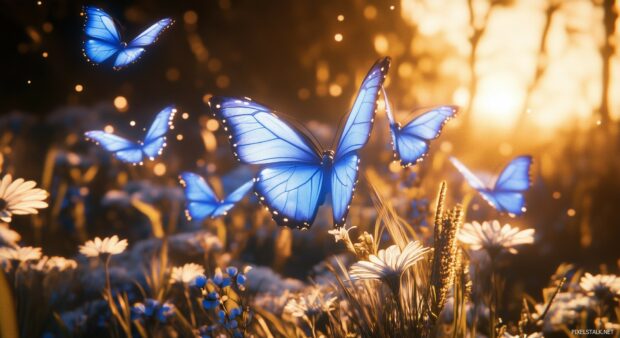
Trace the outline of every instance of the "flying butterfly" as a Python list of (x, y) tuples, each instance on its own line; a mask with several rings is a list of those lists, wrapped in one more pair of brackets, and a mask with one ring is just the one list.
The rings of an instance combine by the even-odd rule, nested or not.
[(173, 120), (177, 110), (173, 106), (168, 106), (159, 112), (147, 132), (143, 141), (134, 142), (113, 134), (100, 130), (87, 131), (85, 135), (87, 139), (95, 142), (108, 151), (113, 153), (117, 158), (124, 162), (134, 164), (142, 164), (145, 156), (151, 160), (162, 153), (163, 149), (166, 145), (166, 135), (172, 125)]
[(533, 161), (531, 156), (523, 155), (515, 158), (503, 169), (495, 181), (494, 185), (487, 185), (456, 158), (452, 157), (449, 159), (452, 163), (464, 177), (468, 184), (474, 189), (493, 207), (500, 212), (503, 212), (518, 216), (522, 214), (526, 211), (524, 194), (531, 185), (530, 169)]
[(399, 160), (401, 165), (405, 167), (421, 162), (428, 153), (430, 145), (430, 141), (439, 137), (444, 126), (448, 121), (456, 116), (459, 107), (447, 105), (435, 107), (427, 110), (403, 126), (398, 122), (395, 121), (385, 88), (382, 88), (385, 102), (385, 109), (389, 121), (395, 160)]
[(224, 215), (251, 190), (254, 184), (253, 180), (248, 181), (239, 187), (223, 199), (219, 198), (205, 180), (199, 175), (189, 172), (183, 172), (179, 178), (181, 184), (184, 188), (185, 197), (187, 201), (186, 216), (190, 219), (202, 220), (208, 217), (215, 218)]
[(359, 150), (367, 143), (375, 116), (378, 96), (390, 65), (389, 57), (377, 61), (369, 71), (362, 83), (352, 108), (343, 127), (338, 134), (335, 150), (324, 150), (315, 140), (312, 135), (295, 127), (278, 116), (271, 109), (246, 98), (213, 97), (210, 101), (214, 116), (219, 119), (227, 132), (235, 155), (241, 162), (263, 166), (255, 180), (255, 192), (259, 199), (270, 211), (274, 219), (279, 225), (300, 228), (307, 228), (314, 222), (319, 206), (325, 202), (327, 194), (331, 195), (332, 214), (335, 227), (344, 224), (353, 195), (358, 177)]
[(138, 60), (143, 54), (148, 46), (152, 45), (158, 38), (162, 32), (174, 23), (173, 19), (169, 18), (162, 19), (149, 27), (128, 43), (121, 40), (121, 37), (113, 18), (100, 8), (89, 6), (85, 6), (82, 13), (85, 17), (85, 27), (86, 41), (84, 42), (83, 49), (84, 54), (89, 61), (99, 64), (103, 63), (115, 56), (113, 63), (113, 68), (117, 70), (121, 69)]

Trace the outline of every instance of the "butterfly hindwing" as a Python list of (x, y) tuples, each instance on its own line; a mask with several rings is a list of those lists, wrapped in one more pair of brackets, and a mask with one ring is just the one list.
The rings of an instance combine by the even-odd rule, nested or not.
[(324, 189), (323, 185), (324, 179), (324, 169), (318, 165), (298, 163), (283, 163), (267, 166), (260, 171), (255, 184), (255, 191), (260, 201), (267, 206), (275, 221), (281, 226), (288, 226), (294, 228), (306, 228), (312, 224), (316, 216), (319, 205), (323, 199)]
[(347, 217), (349, 206), (351, 203), (358, 176), (358, 170), (359, 156), (355, 153), (350, 153), (334, 163), (331, 173), (331, 193), (334, 225), (339, 226), (343, 225)]
[(212, 216), (215, 211), (219, 206), (220, 202), (215, 193), (201, 176), (190, 172), (185, 172), (180, 175), (180, 180), (181, 184), (184, 188), (184, 192), (186, 200), (186, 213), (189, 218), (200, 220)]
[(92, 131), (85, 132), (86, 137), (100, 145), (108, 151), (113, 153), (119, 160), (135, 164), (141, 162), (143, 154), (140, 146), (138, 143), (130, 141), (124, 138), (99, 130)]
[(335, 161), (351, 152), (356, 151), (363, 147), (368, 141), (374, 120), (377, 104), (377, 100), (379, 92), (387, 75), (390, 64), (390, 59), (386, 57), (377, 61), (371, 68), (361, 85), (351, 110), (341, 131), (335, 154)]
[(320, 157), (309, 141), (303, 134), (275, 115), (272, 110), (248, 99), (220, 97), (213, 97), (210, 101), (214, 116), (218, 118), (230, 136), (230, 140), (234, 153), (239, 160), (251, 164), (268, 164), (284, 162), (319, 163)]
[(152, 159), (159, 155), (162, 151), (166, 144), (166, 135), (172, 125), (173, 120), (177, 110), (172, 106), (168, 106), (159, 112), (147, 132), (144, 139), (142, 148), (146, 156)]
[(87, 58), (92, 61), (96, 63), (100, 63), (105, 61), (120, 51), (118, 47), (107, 42), (100, 40), (90, 39), (85, 42), (84, 48), (84, 52)]
[(511, 161), (502, 171), (498, 177), (493, 190), (500, 191), (523, 191), (528, 189), (531, 184), (530, 171), (532, 160), (532, 156), (518, 156)]

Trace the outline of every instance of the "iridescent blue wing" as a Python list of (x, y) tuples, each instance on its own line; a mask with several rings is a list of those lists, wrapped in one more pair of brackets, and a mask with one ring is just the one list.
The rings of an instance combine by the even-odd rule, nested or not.
[(215, 211), (213, 214), (213, 217), (217, 217), (221, 215), (224, 215), (235, 205), (251, 190), (254, 185), (254, 181), (252, 180), (245, 183), (239, 187), (226, 197)]
[(336, 161), (346, 155), (363, 147), (367, 142), (369, 138), (376, 111), (378, 95), (388, 72), (390, 63), (390, 59), (386, 57), (375, 62), (366, 76), (361, 85), (352, 108), (340, 133), (334, 157)]
[(120, 51), (114, 62), (113, 67), (116, 71), (117, 70), (121, 69), (137, 61), (142, 55), (145, 52), (145, 48), (138, 47), (132, 48), (126, 47)]
[(427, 155), (431, 140), (436, 139), (441, 133), (443, 126), (452, 118), (456, 115), (458, 109), (454, 106), (439, 106), (426, 111), (402, 127), (396, 126), (392, 129), (395, 134), (396, 144), (395, 148), (397, 156), (399, 157), (403, 166), (408, 166), (416, 163), (420, 161)]
[(520, 216), (525, 210), (525, 199), (523, 194), (531, 186), (531, 180), (530, 171), (532, 163), (532, 156), (518, 156), (511, 161), (502, 171), (498, 177), (492, 191), (485, 193), (491, 195), (497, 210)]
[(89, 131), (85, 133), (86, 138), (95, 142), (108, 151), (113, 153), (117, 158), (124, 162), (135, 164), (142, 163), (143, 153), (140, 145), (136, 143), (110, 133), (99, 130), (92, 131)]
[(202, 177), (196, 174), (189, 172), (183, 172), (179, 177), (181, 185), (183, 186), (186, 200), (186, 214), (189, 219), (194, 219), (201, 220), (208, 217), (213, 217), (216, 210), (221, 204), (221, 202), (213, 191)]
[(96, 7), (86, 6), (82, 12), (85, 17), (85, 33), (87, 37), (84, 47), (84, 55), (91, 61), (97, 63), (103, 62), (120, 51), (122, 47), (119, 33), (112, 17), (102, 10)]
[(356, 153), (350, 153), (336, 161), (332, 167), (331, 178), (331, 190), (332, 208), (334, 224), (337, 227), (341, 226), (345, 223), (349, 208), (353, 195), (358, 176), (358, 168), (359, 158)]
[(483, 191), (488, 189), (482, 181), (463, 164), (458, 160), (454, 157), (449, 157), (451, 162), (463, 176), (469, 185), (474, 189), (478, 191)]
[(209, 101), (214, 115), (220, 121), (224, 128), (228, 132), (234, 155), (241, 161), (250, 164), (269, 164), (289, 162), (312, 164), (320, 163), (321, 159), (318, 151), (308, 137), (274, 114), (272, 110), (249, 99), (242, 98), (214, 97)]
[(152, 160), (161, 153), (166, 144), (166, 135), (173, 123), (174, 117), (177, 111), (173, 106), (168, 106), (159, 112), (147, 132), (142, 145), (142, 149), (145, 155)]
[(175, 22), (170, 18), (164, 18), (152, 25), (140, 34), (129, 43), (127, 47), (129, 48), (140, 47), (145, 47), (152, 44), (156, 42), (162, 32), (171, 26)]
[(318, 164), (290, 163), (271, 164), (259, 172), (255, 185), (255, 192), (259, 199), (267, 208), (278, 225), (294, 228), (307, 228), (314, 222), (319, 205), (324, 201), (324, 191), (323, 184), (324, 176), (323, 167)]
[(85, 6), (82, 13), (85, 17), (85, 34), (89, 38), (101, 40), (113, 45), (120, 46), (121, 40), (120, 35), (112, 17), (99, 8), (89, 6)]

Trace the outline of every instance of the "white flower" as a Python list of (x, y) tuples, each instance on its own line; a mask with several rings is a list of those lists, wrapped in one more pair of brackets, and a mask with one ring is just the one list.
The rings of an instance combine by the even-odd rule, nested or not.
[(93, 240), (89, 240), (83, 245), (81, 245), (79, 249), (80, 253), (88, 257), (97, 257), (102, 254), (116, 255), (121, 253), (125, 250), (128, 245), (127, 239), (119, 240), (118, 235), (116, 235), (102, 239), (97, 237)]
[(349, 232), (351, 230), (357, 227), (353, 226), (348, 229), (347, 230), (346, 225), (341, 227), (334, 229), (328, 231), (329, 234), (334, 236), (335, 242), (344, 241), (350, 241)]
[(324, 292), (320, 287), (311, 287), (310, 290), (300, 294), (295, 298), (290, 299), (284, 307), (284, 312), (288, 313), (297, 318), (302, 318), (306, 320), (309, 318), (319, 315), (325, 312), (332, 312), (335, 308), (335, 303), (337, 299), (332, 292)]
[(13, 215), (21, 215), (34, 214), (38, 213), (38, 209), (45, 208), (49, 205), (44, 201), (48, 196), (48, 193), (44, 189), (34, 188), (37, 182), (31, 181), (26, 181), (20, 177), (13, 181), (11, 174), (6, 174), (0, 182), (0, 219), (4, 222), (11, 222)]
[(189, 263), (179, 267), (173, 267), (172, 270), (170, 280), (171, 283), (182, 283), (186, 285), (190, 284), (198, 277), (204, 275), (205, 269), (201, 266), (197, 264), (193, 263)]
[[(578, 293), (568, 292), (560, 292), (554, 299), (544, 319), (543, 327), (543, 331), (558, 331), (567, 326), (580, 321), (582, 316), (582, 312), (586, 311), (595, 305), (595, 301), (591, 298)], [(541, 320), (541, 317), (546, 307), (544, 304), (535, 304), (536, 313), (532, 313), (532, 317), (536, 320)]]
[(595, 276), (589, 273), (585, 273), (585, 274), (581, 279), (579, 284), (581, 289), (586, 292), (588, 296), (594, 296), (600, 299), (605, 299), (612, 296), (620, 295), (620, 278), (614, 275), (599, 274)]
[(10, 229), (7, 224), (0, 224), (0, 244), (6, 244), (4, 245), (14, 246), (21, 238), (20, 234)]
[(503, 250), (506, 250), (512, 254), (516, 254), (518, 252), (514, 247), (518, 245), (527, 244), (532, 244), (534, 241), (534, 229), (528, 229), (520, 231), (517, 227), (512, 227), (508, 224), (501, 226), (499, 221), (495, 220), (490, 222), (484, 222), (481, 224), (477, 222), (467, 223), (461, 228), (458, 235), (458, 239), (463, 243), (469, 245), (474, 250), (484, 249), (490, 256), (494, 256)]
[(31, 246), (25, 247), (15, 246), (17, 247), (10, 247), (0, 248), (0, 260), (5, 261), (15, 261), (24, 262), (34, 260), (39, 260), (42, 255), (41, 248), (29, 247)]
[(77, 263), (75, 260), (62, 257), (58, 256), (54, 256), (50, 257), (44, 256), (37, 264), (34, 269), (45, 272), (49, 272), (55, 270), (60, 272), (77, 268)]
[(349, 274), (352, 280), (366, 279), (367, 280), (377, 279), (385, 281), (395, 294), (398, 294), (400, 289), (400, 278), (405, 271), (416, 264), (419, 260), (423, 259), (424, 256), (431, 248), (423, 247), (419, 241), (412, 241), (401, 251), (397, 245), (392, 245), (385, 250), (381, 250), (375, 255), (370, 255), (368, 261), (363, 260), (353, 264), (349, 271)]

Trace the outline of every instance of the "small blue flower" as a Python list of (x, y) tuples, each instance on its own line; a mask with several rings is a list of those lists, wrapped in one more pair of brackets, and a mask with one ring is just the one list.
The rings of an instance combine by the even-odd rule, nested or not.
[(203, 307), (208, 310), (210, 310), (216, 308), (219, 304), (219, 294), (216, 292), (211, 292), (207, 294), (203, 300)]
[(246, 281), (247, 281), (247, 277), (243, 274), (239, 273), (236, 277), (236, 282), (237, 284), (242, 286), (245, 285)]
[(218, 320), (220, 324), (225, 324), (226, 320), (226, 315), (225, 311), (221, 310), (218, 311), (218, 316), (219, 320)]
[(158, 311), (157, 312), (157, 318), (160, 322), (164, 323), (168, 320), (167, 319), (174, 315), (174, 310), (175, 308), (173, 304), (169, 303), (165, 302), (167, 303), (162, 304)]
[(231, 309), (229, 313), (229, 318), (232, 319), (233, 319), (242, 314), (243, 311), (242, 310), (240, 307), (236, 307), (232, 309)]
[(226, 268), (226, 272), (229, 276), (233, 276), (237, 275), (238, 271), (238, 269), (237, 268), (233, 266), (230, 266)]
[(152, 317), (159, 306), (160, 304), (157, 300), (151, 299), (146, 299), (145, 301), (144, 308), (144, 312), (143, 310), (144, 315), (148, 317)]
[(230, 286), (231, 282), (231, 281), (230, 277), (226, 276), (224, 276), (221, 270), (222, 269), (217, 268), (214, 275), (213, 280), (214, 283), (221, 288), (225, 287)]
[(203, 275), (199, 275), (192, 281), (191, 285), (200, 288), (204, 288), (205, 284), (206, 286), (207, 278)]
[(226, 323), (225, 327), (228, 329), (234, 329), (238, 327), (238, 322), (236, 320), (232, 320), (227, 323)]
[(145, 313), (145, 305), (142, 303), (137, 303), (133, 305), (131, 309), (131, 319), (134, 320), (140, 319), (144, 317)]

